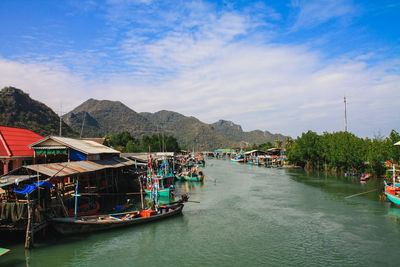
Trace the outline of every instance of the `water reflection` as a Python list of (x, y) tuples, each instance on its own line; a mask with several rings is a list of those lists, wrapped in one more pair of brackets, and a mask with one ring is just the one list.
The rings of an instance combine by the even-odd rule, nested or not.
[[(289, 176), (291, 180), (311, 186), (319, 188), (323, 191), (336, 196), (341, 197), (346, 197), (365, 192), (365, 193), (357, 196), (358, 197), (366, 198), (373, 201), (377, 201), (381, 200), (380, 195), (383, 189), (383, 183), (382, 179), (373, 178), (366, 181), (360, 181), (359, 177), (353, 177), (345, 176), (338, 174), (326, 172), (311, 171), (293, 170), (286, 170), (286, 174)], [(366, 193), (366, 192), (376, 189), (378, 190), (372, 192)]]

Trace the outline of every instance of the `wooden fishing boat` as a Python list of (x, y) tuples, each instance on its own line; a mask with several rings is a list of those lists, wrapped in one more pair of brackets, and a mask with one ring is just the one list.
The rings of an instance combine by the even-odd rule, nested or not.
[(391, 161), (386, 161), (393, 167), (393, 182), (390, 184), (388, 184), (385, 180), (384, 183), (384, 188), (385, 192), (384, 193), (389, 201), (390, 201), (395, 204), (400, 206), (400, 184), (396, 183), (396, 172), (394, 163), (389, 162)]
[(385, 194), (388, 200), (393, 203), (400, 206), (400, 189), (399, 184), (395, 184), (394, 188), (391, 184), (387, 184), (386, 180), (384, 189), (385, 190)]
[(10, 251), (10, 249), (2, 248), (0, 248), (0, 256), (2, 256)]
[(194, 175), (192, 176), (186, 176), (183, 178), (187, 181), (193, 181), (202, 182), (204, 181), (204, 177), (198, 175)]
[(184, 204), (182, 203), (172, 205), (160, 206), (160, 210), (157, 212), (153, 210), (145, 210), (128, 212), (112, 214), (92, 216), (83, 216), (75, 218), (74, 217), (52, 218), (50, 222), (59, 233), (66, 235), (106, 230), (115, 228), (131, 226), (144, 223), (160, 220), (173, 216), (181, 214)]
[(371, 178), (371, 174), (362, 174), (362, 176), (360, 178), (361, 181), (366, 181)]
[[(150, 195), (151, 194), (156, 191), (158, 192), (158, 196), (170, 196), (175, 190), (175, 188), (173, 182), (173, 177), (172, 176), (166, 177), (157, 175), (157, 176), (149, 178), (147, 178), (148, 182), (144, 189), (145, 193)], [(155, 189), (155, 186), (157, 182), (157, 189)]]

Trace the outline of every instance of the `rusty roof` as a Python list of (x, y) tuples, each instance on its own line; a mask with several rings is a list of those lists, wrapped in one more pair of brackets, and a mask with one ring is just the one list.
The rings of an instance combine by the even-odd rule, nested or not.
[(42, 164), (24, 166), (28, 169), (45, 175), (51, 177), (63, 177), (76, 175), (88, 173), (111, 168), (118, 168), (128, 166), (136, 166), (147, 165), (142, 163), (135, 163), (135, 161), (125, 158), (112, 158), (114, 159), (91, 161), (76, 161), (60, 163)]

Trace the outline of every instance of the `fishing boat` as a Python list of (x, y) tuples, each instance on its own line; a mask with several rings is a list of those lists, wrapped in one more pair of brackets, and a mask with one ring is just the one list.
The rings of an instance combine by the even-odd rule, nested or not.
[(234, 158), (231, 159), (231, 162), (242, 163), (244, 162), (244, 156), (243, 158), (240, 154), (238, 157)]
[(191, 181), (202, 182), (204, 181), (204, 174), (200, 171), (201, 172), (197, 172), (198, 168), (198, 166), (196, 166), (189, 171), (183, 174), (183, 178), (187, 181)]
[(362, 174), (360, 178), (361, 181), (366, 181), (371, 178), (371, 174)]
[(400, 188), (399, 184), (395, 184), (394, 188), (392, 185), (393, 184), (388, 184), (385, 180), (385, 186), (384, 191), (385, 189), (385, 194), (388, 200), (393, 203), (400, 206)]
[(177, 203), (177, 204), (161, 206), (158, 211), (148, 209), (137, 211), (119, 213), (103, 215), (83, 216), (76, 218), (72, 217), (52, 218), (50, 221), (55, 230), (62, 234), (66, 235), (84, 233), (111, 229), (136, 225), (160, 220), (177, 215), (181, 214), (184, 206), (182, 202)]
[(157, 191), (158, 192), (158, 196), (169, 196), (173, 193), (175, 188), (173, 184), (173, 178), (171, 177), (166, 177), (159, 175), (156, 176), (148, 178), (148, 182), (145, 186), (144, 190), (146, 194), (153, 194)]
[(0, 248), (0, 256), (2, 256), (10, 251), (10, 249), (2, 248)]
[(147, 175), (145, 183), (143, 186), (145, 193), (149, 195), (157, 194), (157, 196), (169, 196), (175, 192), (174, 180), (175, 176), (172, 170), (169, 167), (168, 162), (165, 158), (158, 171), (154, 171), (152, 167), (151, 160), (150, 156), (149, 163), (149, 167), (147, 171)]
[(204, 176), (201, 176), (197, 174), (195, 175), (186, 176), (183, 178), (187, 181), (191, 181), (202, 182), (204, 181)]
[(384, 193), (389, 201), (395, 204), (400, 206), (400, 184), (396, 183), (396, 172), (394, 163), (392, 163), (389, 161), (387, 161), (388, 164), (393, 167), (393, 182), (390, 184), (388, 184), (385, 180), (384, 183), (384, 188), (385, 192)]

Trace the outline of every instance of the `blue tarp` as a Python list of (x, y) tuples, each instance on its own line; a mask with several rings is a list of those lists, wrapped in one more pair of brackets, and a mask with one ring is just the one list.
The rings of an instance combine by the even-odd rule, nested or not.
[[(20, 190), (14, 190), (15, 193), (26, 195), (26, 194), (30, 194), (38, 187), (38, 183), (36, 182), (31, 185), (26, 185)], [(50, 188), (48, 187), (54, 188), (54, 186), (50, 183), (46, 181), (41, 181), (43, 182), (39, 182), (39, 186), (41, 187), (45, 187)]]
[(163, 167), (168, 166), (168, 162), (164, 162), (164, 164), (163, 162), (160, 168), (165, 168)]
[(69, 156), (71, 160), (81, 161), (85, 161), (87, 160), (87, 156), (84, 154), (78, 151), (71, 149), (70, 148)]

